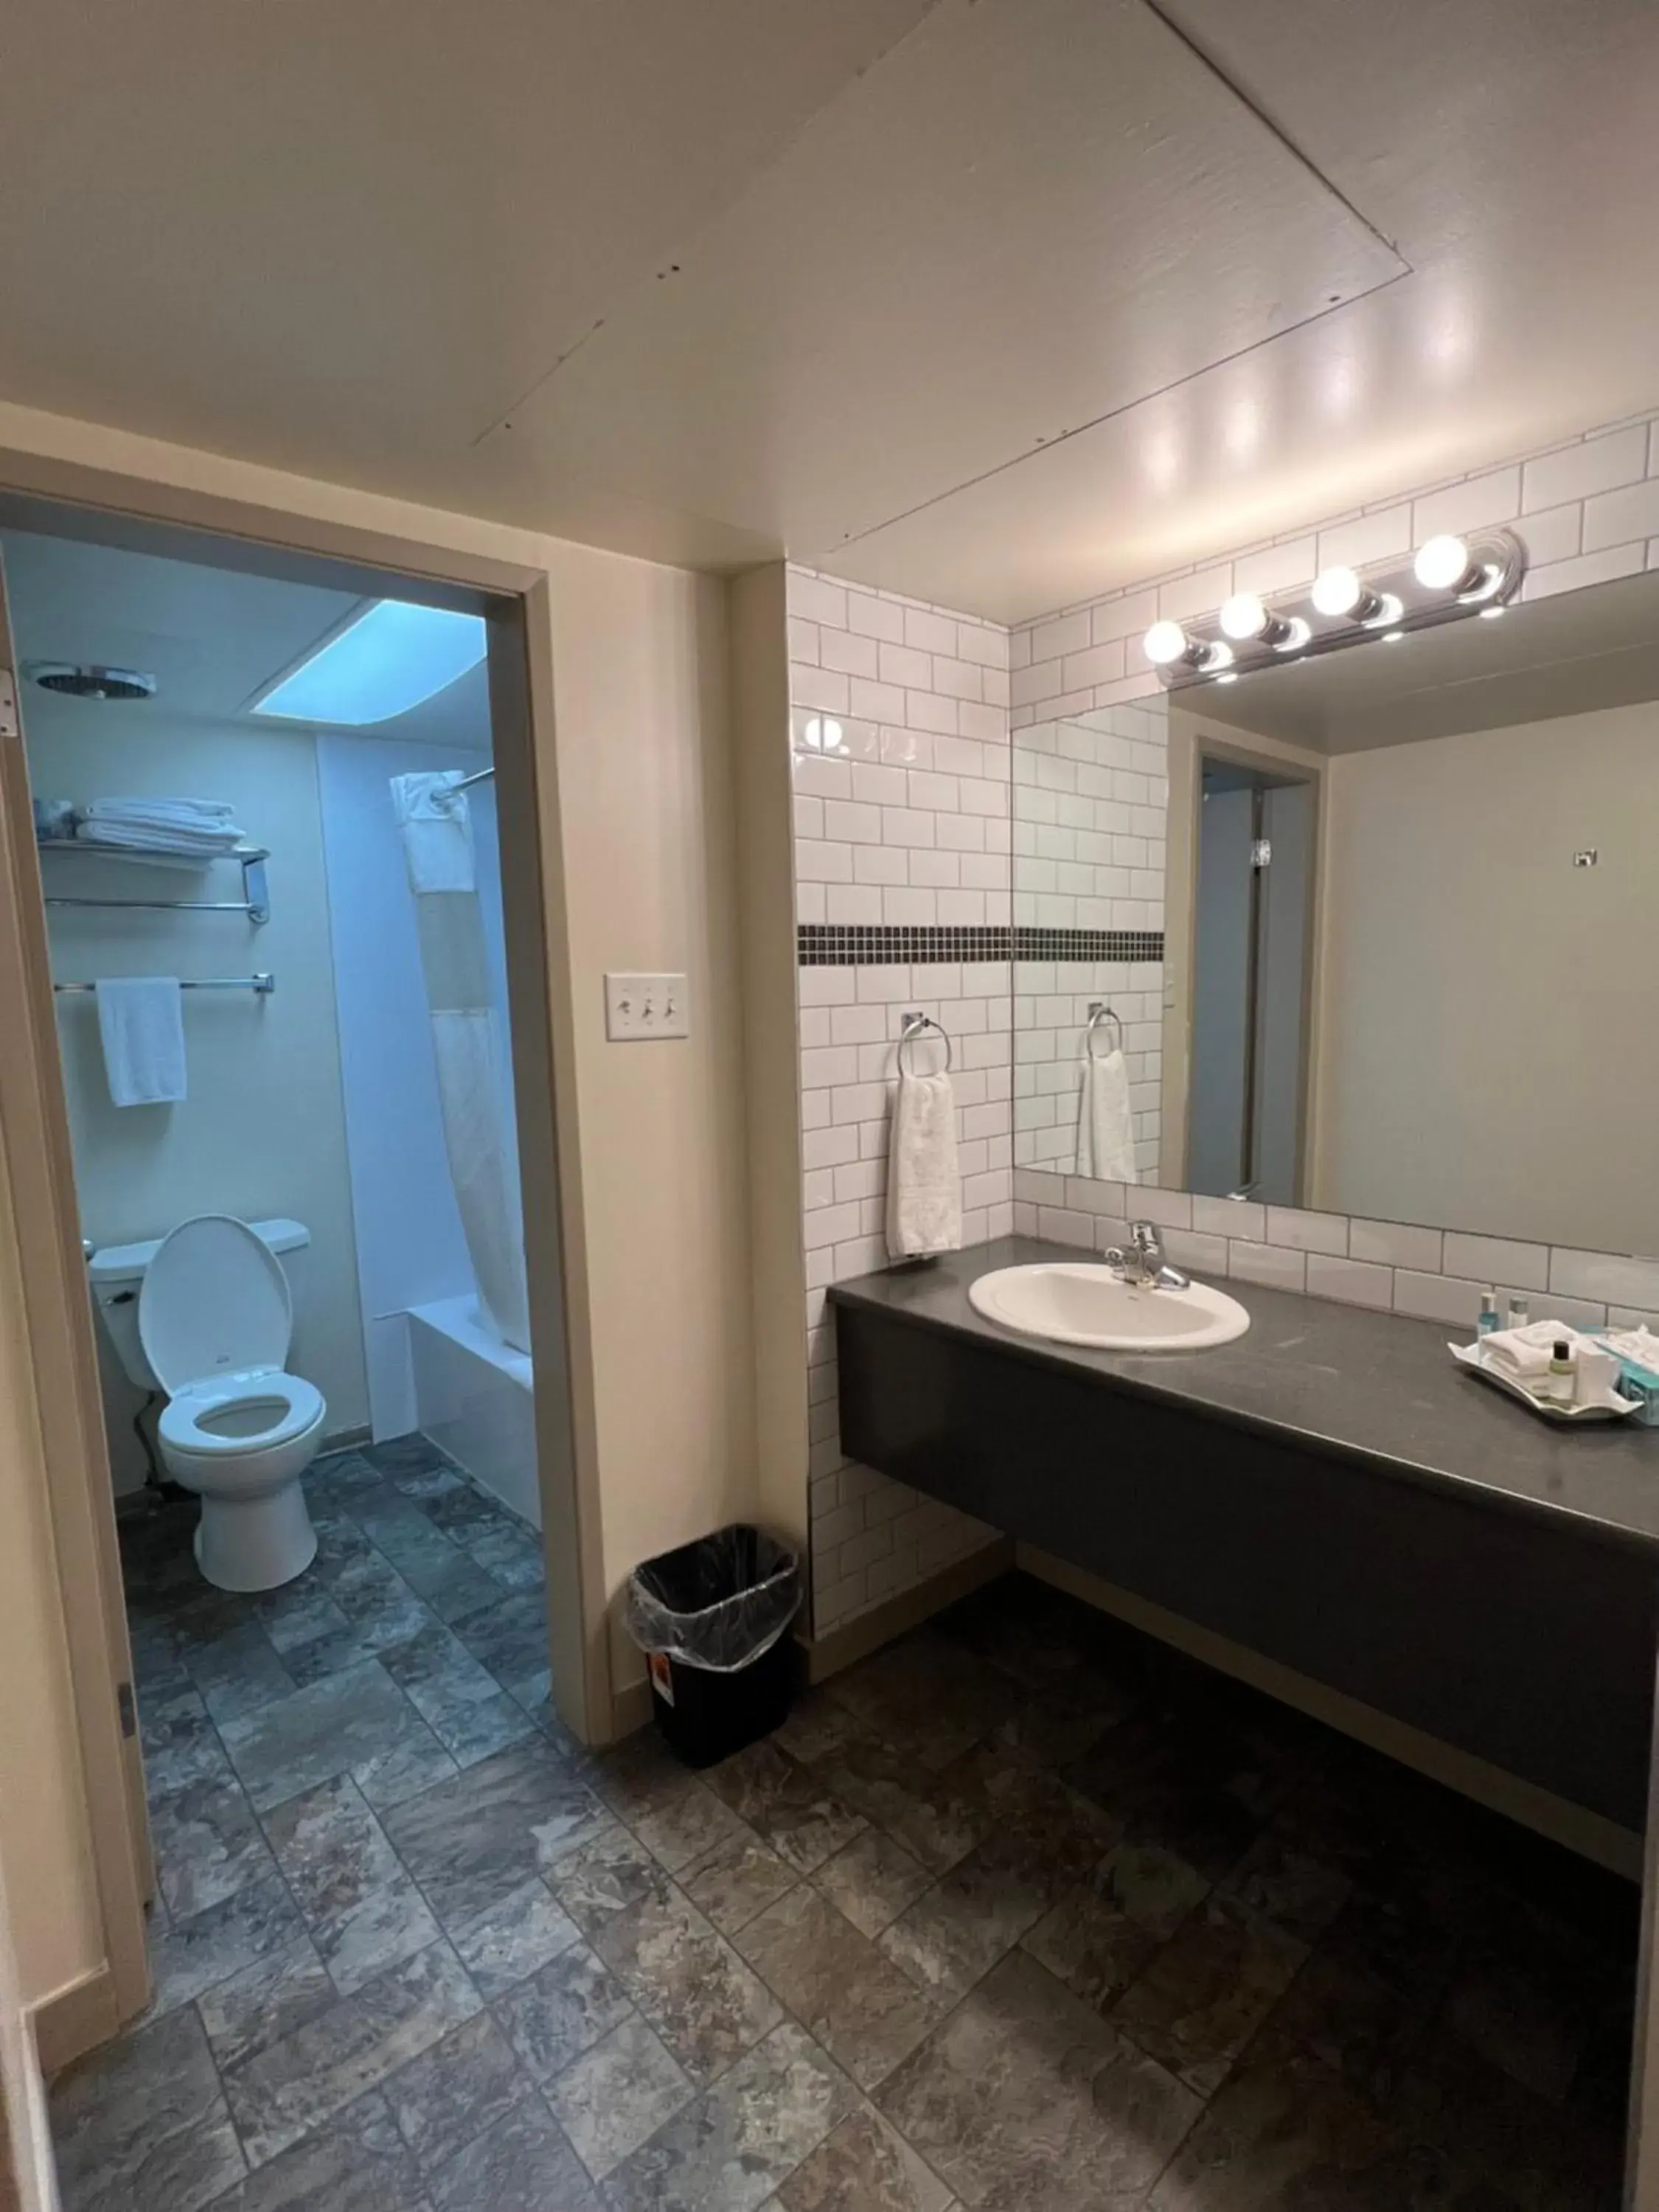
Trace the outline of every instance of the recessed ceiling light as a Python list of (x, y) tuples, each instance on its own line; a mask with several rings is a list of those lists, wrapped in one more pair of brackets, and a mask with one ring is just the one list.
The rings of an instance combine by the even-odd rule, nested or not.
[(484, 659), (488, 647), (483, 617), (383, 599), (369, 606), (270, 687), (252, 709), (257, 714), (329, 725), (359, 726), (384, 723), (406, 713), (445, 689)]

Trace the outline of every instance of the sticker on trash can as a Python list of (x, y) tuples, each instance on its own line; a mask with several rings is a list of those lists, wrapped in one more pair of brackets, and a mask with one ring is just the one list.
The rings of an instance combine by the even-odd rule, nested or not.
[(671, 1662), (666, 1655), (659, 1653), (647, 1654), (651, 1683), (664, 1702), (672, 1707), (675, 1703)]

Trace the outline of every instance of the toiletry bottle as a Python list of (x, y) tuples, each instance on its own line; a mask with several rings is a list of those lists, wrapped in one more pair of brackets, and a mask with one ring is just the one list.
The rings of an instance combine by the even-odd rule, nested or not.
[(1571, 1345), (1569, 1340), (1559, 1339), (1554, 1343), (1547, 1375), (1540, 1382), (1539, 1395), (1552, 1403), (1565, 1407), (1572, 1405), (1576, 1394), (1577, 1378)]
[(1528, 1326), (1530, 1316), (1529, 1299), (1522, 1295), (1512, 1293), (1508, 1302), (1506, 1327), (1511, 1330)]
[(1481, 1304), (1477, 1326), (1479, 1336), (1484, 1337), (1498, 1330), (1501, 1324), (1495, 1291), (1489, 1288), (1483, 1291)]

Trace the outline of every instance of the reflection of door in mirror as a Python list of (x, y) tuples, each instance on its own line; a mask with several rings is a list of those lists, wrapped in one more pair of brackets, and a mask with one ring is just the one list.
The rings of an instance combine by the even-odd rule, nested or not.
[(1195, 1192), (1295, 1206), (1301, 1202), (1307, 983), (1314, 819), (1311, 785), (1219, 758), (1200, 762), (1199, 830), (1197, 842), (1186, 1186)]

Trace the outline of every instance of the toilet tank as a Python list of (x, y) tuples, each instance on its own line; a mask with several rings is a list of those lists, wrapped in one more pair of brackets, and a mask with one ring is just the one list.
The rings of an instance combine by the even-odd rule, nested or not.
[[(127, 1376), (140, 1388), (150, 1392), (161, 1389), (143, 1352), (138, 1331), (138, 1297), (145, 1273), (162, 1239), (95, 1249), (88, 1262), (93, 1298)], [(304, 1224), (289, 1218), (270, 1218), (247, 1224), (284, 1263), (297, 1310), (299, 1303), (292, 1261), (286, 1257), (309, 1246), (309, 1231)]]

